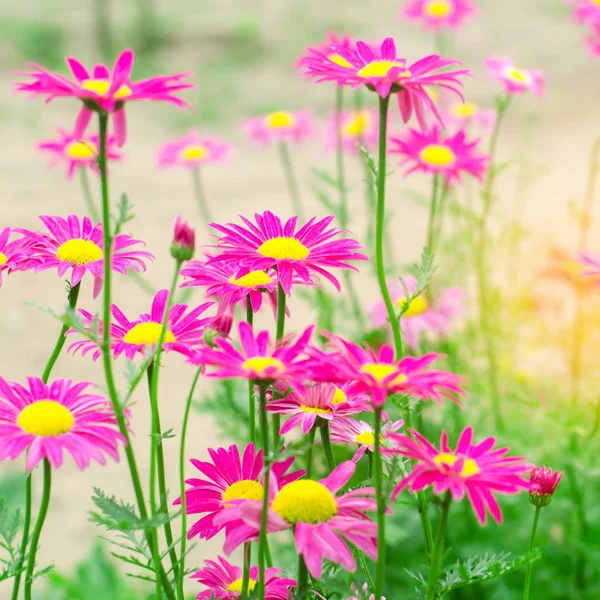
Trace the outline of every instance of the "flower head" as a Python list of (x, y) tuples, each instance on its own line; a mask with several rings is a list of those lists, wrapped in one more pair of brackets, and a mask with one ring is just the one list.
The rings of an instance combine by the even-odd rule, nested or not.
[[(31, 252), (28, 260), (23, 263), (23, 269), (32, 269), (36, 272), (56, 268), (59, 276), (62, 277), (71, 269), (70, 281), (73, 286), (79, 283), (87, 271), (94, 277), (94, 298), (100, 293), (104, 276), (104, 245), (102, 224), (93, 225), (91, 220), (87, 217), (80, 218), (75, 215), (69, 215), (66, 220), (60, 217), (44, 216), (39, 217), (50, 233), (40, 233), (27, 230), (19, 230), (31, 243)], [(111, 257), (111, 266), (112, 270), (125, 275), (128, 269), (138, 272), (145, 271), (146, 267), (145, 261), (151, 260), (155, 257), (149, 252), (141, 250), (133, 250), (132, 247), (144, 243), (128, 235), (121, 234), (114, 236)]]
[(7, 227), (0, 231), (0, 287), (2, 284), (4, 271), (7, 275), (14, 271), (22, 270), (23, 263), (30, 255), (31, 240), (25, 237), (18, 238), (10, 241), (13, 233), (19, 231)]
[(174, 231), (173, 240), (171, 246), (171, 255), (177, 260), (183, 262), (188, 261), (193, 257), (195, 250), (195, 232), (188, 222), (184, 221), (180, 215), (178, 215), (174, 224)]
[(550, 468), (542, 466), (540, 467), (534, 467), (531, 472), (530, 478), (529, 497), (530, 501), (534, 506), (543, 507), (547, 506), (551, 501), (557, 487), (564, 473), (559, 471), (554, 471)]
[(411, 129), (401, 138), (390, 138), (390, 153), (401, 155), (400, 166), (408, 166), (405, 175), (420, 171), (434, 175), (439, 174), (444, 177), (448, 186), (454, 182), (462, 183), (462, 174), (467, 173), (481, 180), (486, 170), (490, 157), (477, 151), (479, 140), (468, 141), (463, 130), (459, 131), (452, 135), (447, 136), (443, 134), (438, 126), (434, 125), (427, 134), (415, 129)]
[(408, 0), (404, 8), (403, 13), (407, 20), (416, 21), (421, 21), (426, 29), (439, 30), (445, 28), (457, 29), (469, 18), (476, 12), (476, 8), (470, 0)]
[(396, 443), (396, 452), (416, 462), (408, 476), (399, 483), (392, 494), (392, 500), (403, 490), (408, 487), (411, 492), (416, 492), (433, 485), (434, 494), (441, 495), (450, 490), (453, 500), (460, 501), (466, 494), (481, 525), (485, 525), (488, 511), (497, 523), (502, 523), (502, 514), (494, 493), (509, 494), (516, 494), (529, 488), (529, 482), (522, 477), (530, 468), (523, 457), (508, 457), (509, 448), (493, 449), (496, 439), (490, 436), (477, 444), (473, 444), (473, 429), (468, 427), (460, 434), (455, 451), (449, 447), (446, 430), (441, 432), (440, 451), (416, 431), (411, 431), (411, 436), (399, 434), (390, 434)]
[(181, 167), (192, 170), (208, 164), (224, 162), (231, 153), (231, 144), (209, 137), (203, 136), (195, 129), (191, 129), (184, 137), (167, 142), (159, 148), (157, 162), (159, 167)]
[(273, 112), (257, 118), (247, 119), (244, 123), (244, 128), (252, 141), (256, 141), (265, 146), (271, 142), (294, 142), (298, 143), (308, 138), (312, 135), (314, 128), (314, 121), (311, 108), (295, 112), (282, 110)]
[(26, 469), (31, 470), (46, 457), (54, 468), (62, 466), (64, 450), (70, 454), (80, 470), (86, 469), (92, 459), (104, 466), (107, 454), (118, 462), (118, 442), (126, 443), (116, 426), (116, 420), (110, 404), (104, 397), (86, 391), (93, 384), (89, 382), (74, 383), (69, 380), (59, 379), (47, 384), (37, 377), (29, 377), (27, 387), (0, 378), (0, 461), (8, 458), (14, 460), (27, 450)]
[(567, 2), (574, 5), (573, 12), (573, 17), (577, 22), (590, 24), (592, 26), (600, 24), (600, 1), (596, 0), (567, 0)]
[[(211, 539), (225, 527), (227, 534), (242, 523), (233, 520), (225, 524), (213, 522), (216, 516), (230, 509), (235, 501), (246, 500), (260, 501), (263, 497), (263, 450), (256, 451), (254, 444), (250, 442), (241, 453), (237, 445), (232, 445), (228, 448), (208, 449), (211, 461), (207, 462), (191, 459), (192, 465), (201, 472), (203, 479), (192, 478), (186, 481), (189, 487), (186, 491), (186, 514), (206, 514), (192, 525), (187, 534), (189, 540), (197, 536), (203, 539)], [(292, 456), (280, 462), (274, 462), (271, 466), (272, 477), (282, 486), (301, 477), (306, 471), (287, 472), (294, 461)], [(181, 498), (174, 500), (175, 505), (181, 505)]]
[[(377, 146), (378, 138), (378, 116), (376, 111), (372, 109), (361, 109), (359, 110), (348, 110), (340, 112), (339, 127), (340, 138), (343, 150), (347, 152), (359, 153), (357, 142), (369, 149), (373, 149)], [(334, 111), (329, 115), (326, 136), (326, 150), (335, 150), (338, 138), (338, 117)]]
[(131, 80), (135, 52), (127, 48), (118, 57), (111, 73), (105, 65), (101, 64), (96, 65), (91, 73), (76, 59), (68, 57), (66, 60), (75, 82), (62, 75), (48, 70), (41, 66), (32, 63), (32, 71), (21, 73), (31, 81), (16, 83), (16, 90), (43, 97), (48, 101), (58, 97), (70, 97), (80, 99), (83, 104), (76, 123), (73, 135), (78, 139), (82, 138), (94, 112), (99, 111), (113, 113), (113, 123), (117, 144), (122, 147), (126, 138), (126, 122), (124, 105), (130, 101), (141, 100), (164, 101), (182, 107), (187, 105), (174, 93), (194, 86), (182, 80), (188, 75), (184, 73), (167, 76), (159, 76), (135, 82)]
[(449, 126), (453, 126), (457, 130), (466, 129), (473, 125), (480, 130), (485, 131), (492, 131), (496, 120), (496, 110), (492, 109), (483, 109), (475, 103), (470, 101), (464, 102), (459, 101), (451, 104), (446, 112), (444, 119)]
[(527, 70), (516, 67), (511, 59), (507, 57), (492, 57), (484, 61), (484, 65), (487, 67), (489, 75), (504, 85), (506, 94), (519, 94), (528, 91), (532, 91), (536, 96), (543, 96), (545, 83), (543, 72), (535, 70)]
[(216, 263), (233, 262), (250, 272), (276, 268), (279, 280), (285, 292), (289, 294), (295, 277), (307, 285), (315, 285), (313, 275), (322, 276), (329, 280), (340, 291), (339, 281), (326, 269), (331, 267), (358, 270), (348, 262), (354, 260), (369, 260), (366, 256), (357, 252), (363, 248), (357, 241), (347, 238), (338, 239), (342, 231), (329, 226), (335, 217), (330, 216), (317, 221), (315, 216), (297, 230), (297, 217), (292, 217), (283, 224), (280, 218), (266, 210), (263, 214), (255, 213), (256, 225), (244, 217), (240, 217), (246, 228), (232, 223), (225, 225), (211, 224), (212, 227), (222, 234), (218, 239), (218, 248), (223, 252), (209, 260), (209, 264)]
[[(592, 24), (592, 33), (584, 38), (585, 43), (592, 55), (597, 57), (600, 56), (600, 20), (596, 23)], [(600, 14), (600, 3), (599, 6), (598, 4)]]

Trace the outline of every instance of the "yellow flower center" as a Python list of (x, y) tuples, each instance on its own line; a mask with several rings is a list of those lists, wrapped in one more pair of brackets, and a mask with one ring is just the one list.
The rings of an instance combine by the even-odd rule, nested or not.
[(333, 397), (331, 403), (334, 405), (338, 405), (342, 403), (347, 401), (347, 396), (345, 392), (341, 389), (335, 385), (335, 389)]
[(403, 313), (402, 317), (410, 317), (419, 315), (423, 313), (427, 310), (429, 306), (428, 302), (426, 298), (422, 296), (418, 296), (411, 301), (406, 309), (407, 298), (404, 296), (397, 301), (397, 306), (400, 311), (404, 310), (406, 308), (405, 312)]
[(421, 151), (420, 156), (422, 161), (433, 166), (442, 167), (447, 166), (454, 162), (456, 158), (454, 152), (444, 145), (440, 144), (432, 144), (427, 146)]
[(61, 261), (83, 265), (103, 259), (103, 251), (99, 246), (90, 240), (76, 239), (72, 239), (63, 243), (57, 250), (57, 256)]
[[(388, 74), (389, 70), (395, 67), (401, 68), (405, 68), (405, 63), (400, 61), (380, 60), (375, 60), (362, 68), (357, 74), (360, 77), (368, 78), (373, 77), (384, 77)], [(410, 76), (410, 72), (405, 71), (404, 76)]]
[(436, 18), (440, 18), (448, 16), (452, 12), (452, 7), (451, 3), (447, 0), (431, 0), (425, 4), (424, 10), (426, 15)]
[[(152, 345), (157, 343), (163, 329), (162, 324), (154, 322), (146, 322), (144, 323), (139, 323), (127, 332), (123, 339), (124, 342), (136, 345)], [(174, 343), (176, 340), (174, 336), (170, 330), (167, 330), (164, 336), (164, 343)]]
[[(81, 85), (82, 89), (94, 92), (100, 96), (105, 96), (109, 90), (112, 83), (106, 79), (86, 79)], [(132, 90), (127, 85), (123, 84), (114, 94), (114, 99), (122, 99), (132, 95)]]
[(308, 257), (310, 250), (294, 237), (276, 237), (266, 241), (256, 250), (263, 256), (279, 260), (302, 260)]
[(235, 275), (230, 277), (229, 282), (237, 286), (251, 288), (255, 288), (269, 284), (273, 280), (264, 271), (259, 270), (255, 271), (252, 271), (237, 279)]
[(89, 141), (84, 141), (82, 142), (71, 142), (67, 147), (65, 152), (70, 158), (77, 159), (81, 159), (85, 160), (94, 157), (97, 153), (97, 149), (96, 145)]
[(308, 412), (318, 414), (331, 414), (333, 410), (314, 407), (309, 406), (302, 404), (301, 403), (300, 407), (304, 412)]
[[(373, 446), (375, 443), (374, 433), (371, 431), (365, 431), (357, 435), (355, 439), (357, 443), (364, 445), (369, 445)], [(383, 436), (380, 436), (380, 442), (383, 443)]]
[(17, 423), (26, 433), (43, 437), (56, 436), (69, 432), (74, 424), (74, 417), (68, 408), (58, 402), (50, 400), (40, 400), (29, 405), (22, 410), (17, 419)]
[(531, 81), (531, 77), (527, 71), (514, 67), (510, 67), (504, 70), (504, 76), (516, 83), (521, 84), (528, 85)]
[(8, 262), (8, 258), (7, 257), (4, 253), (0, 252), (0, 265), (3, 265), (7, 263)]
[(368, 113), (360, 112), (355, 114), (349, 119), (343, 128), (343, 134), (348, 137), (357, 137), (363, 135), (367, 129), (370, 123), (370, 117)]
[(467, 118), (475, 116), (479, 112), (479, 108), (475, 103), (469, 102), (459, 103), (454, 104), (451, 108), (452, 115), (458, 118)]
[(252, 371), (256, 373), (260, 376), (264, 375), (266, 370), (271, 367), (275, 367), (277, 373), (283, 373), (285, 370), (283, 363), (278, 359), (270, 357), (253, 357), (246, 360), (241, 366), (247, 371)]
[(345, 59), (340, 55), (336, 53), (331, 53), (327, 58), (332, 62), (336, 64), (345, 68), (352, 68), (352, 65)]
[[(361, 372), (369, 374), (378, 382), (382, 382), (388, 376), (397, 371), (397, 366), (392, 364), (380, 363), (365, 363), (361, 368)], [(407, 381), (407, 377), (403, 374), (400, 374), (389, 383), (396, 386)]]
[(267, 115), (266, 120), (268, 126), (277, 129), (290, 128), (294, 126), (296, 121), (295, 117), (292, 112), (286, 111), (276, 111)]
[[(226, 589), (229, 592), (237, 592), (242, 593), (243, 578), (239, 578), (231, 583)], [(249, 578), (247, 585), (247, 591), (252, 592), (255, 588), (257, 584), (256, 580)]]
[(203, 146), (199, 145), (189, 145), (181, 150), (180, 155), (181, 160), (196, 161), (204, 159), (208, 153), (207, 149)]
[[(222, 497), (224, 502), (231, 500), (242, 499), (259, 501), (263, 499), (264, 492), (263, 487), (259, 482), (252, 480), (244, 480), (233, 483), (225, 490)], [(225, 508), (229, 508), (232, 504), (225, 504)]]
[(337, 514), (337, 505), (334, 495), (322, 484), (312, 480), (299, 480), (290, 483), (283, 487), (277, 494), (272, 504), (272, 509), (290, 523), (294, 524), (301, 522), (316, 524), (326, 522)]
[[(460, 473), (461, 477), (469, 477), (475, 475), (479, 472), (479, 468), (475, 460), (468, 458), (464, 458), (463, 467)], [(434, 457), (434, 462), (438, 465), (445, 465), (451, 468), (456, 463), (459, 457), (451, 453), (443, 452)]]

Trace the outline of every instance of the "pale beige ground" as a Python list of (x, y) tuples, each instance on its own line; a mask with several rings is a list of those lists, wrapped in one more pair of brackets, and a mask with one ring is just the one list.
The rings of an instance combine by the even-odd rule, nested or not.
[[(236, 2), (159, 1), (164, 18), (180, 25), (182, 43), (165, 54), (164, 70), (192, 70), (201, 60), (212, 60), (219, 49), (214, 40), (227, 33), (233, 19), (245, 15), (258, 19), (267, 52), (264, 63), (243, 75), (243, 104), (240, 98), (222, 98), (227, 125), (214, 132), (234, 142), (237, 151), (228, 166), (208, 170), (205, 184), (217, 222), (269, 208), (283, 215), (289, 214), (289, 201), (275, 153), (251, 148), (240, 133), (241, 105), (294, 108), (322, 101), (332, 90), (327, 86), (309, 86), (278, 60), (278, 46), (289, 48), (290, 39), (297, 40), (297, 51), (310, 42), (294, 24), (297, 15), (314, 26), (344, 24), (351, 33), (372, 40), (386, 34), (395, 35), (403, 54), (416, 58), (430, 49), (431, 37), (400, 21), (397, 2), (336, 0)], [(506, 158), (520, 148), (523, 117), (535, 113), (539, 118), (529, 158), (553, 170), (534, 183), (526, 216), (539, 241), (530, 244), (522, 261), (531, 263), (547, 241), (569, 243), (572, 238), (572, 224), (567, 219), (567, 201), (581, 201), (589, 149), (598, 131), (597, 89), (600, 63), (589, 58), (579, 41), (580, 29), (566, 19), (567, 10), (559, 0), (513, 0), (505, 2), (482, 2), (480, 22), (468, 28), (460, 39), (458, 55), (478, 76), (468, 88), (476, 102), (490, 103), (497, 87), (485, 78), (480, 61), (490, 54), (511, 54), (523, 67), (539, 67), (548, 73), (548, 95), (542, 102), (525, 97), (510, 116), (499, 149)], [(28, 102), (10, 92), (11, 72), (22, 65), (13, 50), (0, 44), (0, 121), (2, 125), (0, 172), (0, 226), (37, 227), (37, 214), (64, 215), (83, 212), (78, 182), (66, 182), (61, 167), (50, 171), (33, 147), (40, 138), (51, 137), (55, 125), (72, 123), (76, 106), (69, 101), (57, 101), (46, 107), (41, 101)], [(157, 172), (154, 167), (155, 148), (175, 132), (164, 116), (172, 107), (138, 105), (129, 109), (130, 125), (126, 162), (113, 167), (111, 185), (114, 199), (126, 190), (136, 207), (137, 218), (128, 228), (158, 256), (147, 275), (156, 287), (168, 287), (172, 264), (168, 254), (172, 220), (180, 213), (199, 224), (186, 172)], [(64, 301), (64, 284), (53, 272), (16, 274), (7, 279), (0, 292), (0, 375), (16, 381), (41, 373), (58, 329), (56, 321), (25, 302), (41, 303), (59, 311)], [(59, 570), (69, 569), (89, 548), (96, 529), (87, 522), (92, 485), (128, 499), (133, 498), (125, 465), (93, 466), (82, 474), (68, 461), (55, 475), (52, 503), (40, 553), (42, 563), (53, 562)], [(402, 262), (415, 259), (421, 249), (426, 215), (403, 194), (406, 189), (419, 189), (420, 177), (405, 182), (397, 172), (389, 178), (389, 205), (394, 209), (393, 234), (397, 255)], [(168, 356), (161, 382), (163, 427), (179, 429), (184, 397), (193, 373), (178, 356)], [(30, 15), (71, 23), (73, 54), (94, 61), (94, 49), (86, 44), (91, 16), (82, 3), (62, 1), (54, 12), (40, 2)], [(194, 412), (189, 437), (188, 456), (206, 457), (206, 447), (224, 443), (210, 418)], [(102, 383), (101, 366), (81, 357), (72, 358), (64, 354), (52, 375)], [(146, 481), (149, 416), (146, 394), (140, 392), (134, 410), (135, 446)], [(114, 298), (129, 316), (148, 309), (150, 300), (131, 283), (118, 278)], [(363, 235), (364, 219), (360, 169), (348, 165), (355, 234)], [(295, 157), (300, 175), (313, 165), (333, 168), (332, 156), (323, 156), (318, 143), (300, 149)], [(514, 174), (508, 173), (505, 178), (499, 214), (509, 215), (515, 186)], [(170, 489), (176, 489), (176, 439), (166, 444)], [(1, 0), (0, 13), (3, 17), (23, 14), (25, 3)], [(196, 563), (219, 550), (220, 539), (196, 549), (192, 560)], [(377, 295), (373, 281), (366, 280), (358, 287), (365, 304)], [(291, 302), (297, 328), (311, 316), (298, 302)], [(303, 185), (307, 213), (324, 213)], [(89, 284), (82, 290), (80, 306), (95, 309)], [(126, 16), (123, 7), (114, 10), (117, 22)], [(219, 84), (203, 80), (198, 82), (200, 89)], [(23, 466), (2, 465), (0, 473)]]

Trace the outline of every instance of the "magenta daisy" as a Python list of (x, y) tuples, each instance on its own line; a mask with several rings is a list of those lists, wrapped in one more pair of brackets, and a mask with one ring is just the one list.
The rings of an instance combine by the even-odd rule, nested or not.
[[(73, 134), (67, 133), (63, 128), (58, 128), (58, 139), (48, 140), (40, 142), (37, 147), (41, 152), (48, 153), (51, 157), (51, 167), (62, 162), (67, 166), (67, 177), (72, 178), (78, 167), (89, 168), (98, 173), (97, 159), (99, 144), (99, 136), (95, 134), (80, 138), (76, 138)], [(121, 160), (124, 155), (117, 150), (115, 135), (108, 135), (107, 140), (107, 158), (108, 162)]]
[(592, 34), (584, 38), (586, 45), (593, 56), (600, 56), (600, 21), (592, 25)]
[[(70, 283), (74, 286), (81, 281), (87, 271), (94, 277), (94, 298), (100, 293), (104, 276), (104, 245), (102, 224), (93, 225), (91, 220), (87, 217), (80, 218), (75, 215), (69, 215), (66, 220), (60, 217), (44, 216), (39, 217), (50, 233), (40, 233), (27, 230), (17, 230), (30, 240), (32, 247), (30, 258), (23, 264), (23, 269), (32, 269), (36, 272), (56, 268), (58, 274), (61, 278), (71, 269)], [(145, 261), (151, 260), (155, 257), (147, 251), (131, 249), (133, 247), (144, 243), (128, 235), (120, 234), (114, 237), (111, 258), (111, 269), (125, 275), (128, 269), (138, 272), (146, 271)]]
[(456, 129), (465, 129), (474, 126), (483, 131), (492, 131), (496, 120), (496, 111), (493, 109), (484, 109), (473, 102), (455, 102), (450, 105), (445, 115), (445, 122)]
[(348, 262), (354, 260), (368, 260), (367, 256), (359, 253), (362, 247), (356, 240), (338, 237), (344, 232), (329, 226), (335, 217), (330, 216), (317, 221), (316, 217), (311, 218), (305, 225), (297, 229), (297, 217), (292, 217), (283, 224), (280, 218), (267, 210), (263, 214), (255, 213), (256, 225), (244, 217), (240, 217), (246, 227), (231, 223), (224, 225), (212, 223), (212, 227), (222, 234), (218, 239), (217, 246), (223, 253), (210, 259), (209, 263), (235, 262), (250, 272), (276, 268), (280, 282), (286, 294), (290, 293), (293, 281), (296, 277), (306, 285), (315, 285), (312, 275), (322, 276), (327, 279), (340, 291), (340, 283), (327, 269), (332, 267), (337, 268), (359, 270)]
[(10, 241), (12, 234), (19, 231), (6, 226), (0, 233), (0, 287), (3, 283), (3, 271), (8, 275), (14, 271), (22, 270), (22, 265), (30, 255), (30, 251), (31, 241), (27, 238), (23, 237)]
[(476, 8), (470, 0), (408, 0), (403, 9), (403, 13), (407, 20), (414, 21), (419, 21), (423, 23), (425, 29), (439, 30), (445, 28), (457, 29), (469, 18), (476, 12)]
[(443, 176), (449, 186), (454, 182), (462, 184), (462, 175), (467, 173), (481, 180), (487, 168), (490, 159), (488, 155), (478, 152), (479, 139), (469, 141), (466, 137), (466, 133), (461, 130), (452, 135), (445, 135), (438, 126), (434, 125), (427, 134), (415, 129), (411, 129), (401, 138), (390, 137), (390, 153), (401, 155), (400, 165), (408, 167), (405, 172), (405, 176), (417, 171)]
[[(376, 111), (372, 109), (363, 109), (359, 110), (349, 110), (341, 112), (340, 117), (339, 133), (341, 134), (341, 140), (343, 151), (359, 154), (357, 143), (359, 143), (368, 149), (373, 149), (377, 147), (378, 137), (378, 116)], [(326, 133), (326, 150), (335, 150), (337, 143), (337, 115), (333, 112), (329, 115)]]
[[(141, 314), (131, 322), (115, 304), (111, 304), (111, 313), (116, 322), (110, 323), (109, 344), (115, 358), (123, 354), (131, 361), (137, 353), (144, 354), (153, 353), (162, 332), (165, 311), (168, 299), (168, 290), (159, 290), (153, 299), (150, 313)], [(188, 356), (203, 343), (204, 329), (213, 322), (213, 317), (199, 318), (213, 303), (207, 302), (191, 310), (187, 304), (176, 304), (171, 307), (167, 323), (167, 330), (164, 335), (164, 345), (162, 349), (166, 352), (173, 351)], [(87, 339), (72, 343), (69, 348), (74, 354), (81, 350), (83, 356), (90, 352), (94, 361), (99, 358), (101, 351), (96, 341)], [(105, 328), (103, 323), (98, 323), (93, 314), (79, 308), (83, 324), (93, 330), (97, 325), (99, 337), (103, 337)], [(75, 329), (69, 329), (66, 334), (78, 333)]]
[(77, 140), (82, 138), (95, 110), (112, 113), (113, 123), (117, 144), (122, 147), (126, 138), (126, 120), (124, 107), (129, 101), (146, 100), (169, 102), (179, 107), (187, 106), (175, 93), (194, 86), (182, 80), (188, 75), (184, 73), (166, 76), (157, 76), (135, 82), (131, 80), (134, 60), (134, 51), (126, 48), (118, 57), (111, 73), (105, 65), (101, 64), (96, 65), (91, 73), (76, 59), (68, 57), (66, 60), (75, 81), (32, 63), (32, 71), (19, 73), (33, 81), (16, 83), (16, 90), (28, 93), (33, 96), (44, 96), (47, 102), (58, 97), (69, 97), (81, 99), (83, 104), (75, 126), (74, 135)]
[(392, 495), (393, 500), (404, 489), (408, 487), (411, 492), (417, 492), (432, 485), (434, 494), (440, 495), (450, 490), (453, 500), (460, 501), (466, 494), (481, 525), (486, 524), (487, 510), (498, 524), (502, 523), (502, 514), (494, 493), (509, 494), (516, 494), (529, 488), (529, 482), (523, 477), (531, 467), (523, 457), (508, 457), (509, 448), (493, 449), (496, 440), (492, 437), (486, 438), (478, 444), (473, 444), (473, 431), (471, 427), (466, 427), (461, 434), (454, 451), (449, 447), (446, 430), (441, 432), (440, 451), (417, 432), (411, 430), (411, 436), (399, 434), (390, 434), (397, 444), (394, 451), (416, 462), (410, 474), (398, 484)]
[(314, 128), (314, 121), (311, 108), (295, 112), (282, 110), (273, 112), (257, 118), (247, 119), (244, 123), (244, 128), (252, 141), (256, 141), (265, 146), (273, 141), (282, 142), (290, 141), (298, 143), (312, 136)]
[[(358, 421), (348, 417), (337, 419), (330, 427), (331, 435), (331, 441), (334, 443), (340, 443), (359, 444), (352, 461), (357, 463), (367, 451), (373, 453), (375, 445), (374, 429), (370, 424), (364, 421)], [(388, 419), (383, 421), (382, 428), (380, 449), (382, 455), (389, 458), (393, 455), (388, 446), (389, 433), (398, 431), (404, 423), (402, 419), (394, 422)]]
[[(191, 458), (191, 464), (207, 478), (199, 479), (189, 479), (185, 482), (190, 486), (186, 491), (186, 514), (206, 514), (192, 525), (188, 532), (188, 539), (198, 536), (202, 539), (211, 539), (225, 527), (227, 533), (243, 524), (238, 520), (229, 521), (225, 524), (214, 522), (215, 517), (232, 507), (231, 501), (247, 500), (260, 501), (263, 497), (263, 450), (256, 451), (253, 442), (245, 447), (241, 457), (238, 445), (232, 445), (228, 448), (207, 449), (212, 462), (199, 461)], [(271, 475), (282, 486), (296, 480), (306, 473), (302, 470), (286, 473), (294, 461), (294, 457), (290, 457), (281, 462), (274, 462), (270, 468)], [(175, 505), (181, 505), (181, 498), (174, 500)], [(258, 507), (263, 503), (257, 502)]]
[(527, 91), (531, 91), (538, 96), (543, 96), (545, 83), (543, 72), (535, 70), (527, 70), (516, 67), (511, 59), (507, 57), (492, 57), (485, 60), (484, 63), (488, 70), (489, 75), (504, 85), (506, 94), (519, 94)]
[[(307, 55), (302, 55), (297, 61), (296, 65), (299, 69), (306, 65), (311, 66), (315, 60), (319, 63), (321, 62), (321, 55), (325, 54), (330, 61), (343, 67), (352, 67), (341, 56), (330, 53), (332, 47), (340, 47), (347, 50), (352, 50), (354, 42), (350, 36), (346, 34), (339, 37), (334, 33), (330, 31), (327, 41), (311, 48), (305, 49), (310, 53)], [(318, 52), (318, 56), (312, 54)]]
[(69, 380), (59, 379), (45, 385), (38, 377), (29, 377), (27, 387), (0, 378), (0, 461), (10, 458), (14, 460), (27, 450), (26, 470), (32, 470), (45, 457), (55, 469), (62, 465), (64, 451), (69, 453), (80, 470), (89, 466), (92, 459), (104, 466), (107, 454), (118, 462), (118, 442), (126, 442), (116, 427), (116, 420), (110, 404), (105, 398), (87, 391), (93, 384), (89, 382), (74, 383)]
[[(208, 588), (195, 596), (199, 600), (236, 600), (240, 599), (243, 583), (243, 573), (241, 568), (231, 565), (224, 557), (218, 556), (217, 561), (205, 560), (206, 566), (190, 576)], [(282, 577), (283, 571), (276, 568), (266, 568), (265, 573), (265, 600), (288, 600), (290, 596), (290, 588), (295, 588), (297, 584), (296, 580)], [(252, 566), (249, 571), (248, 592), (253, 592), (258, 583), (259, 571), (258, 566)]]
[(573, 5), (573, 16), (576, 21), (580, 23), (587, 23), (591, 25), (600, 24), (600, 0), (567, 0), (567, 2)]
[(205, 165), (224, 162), (230, 154), (232, 148), (230, 144), (207, 136), (203, 136), (195, 129), (191, 129), (185, 136), (165, 143), (158, 151), (157, 163), (159, 167), (181, 167), (192, 170)]
[[(357, 568), (352, 552), (342, 538), (355, 545), (375, 561), (377, 556), (377, 526), (364, 513), (377, 510), (373, 488), (359, 488), (338, 496), (338, 492), (350, 480), (355, 470), (355, 463), (346, 461), (333, 470), (328, 477), (319, 481), (304, 479), (280, 486), (273, 476), (269, 486), (269, 507), (267, 515), (267, 534), (290, 529), (294, 531), (295, 542), (298, 553), (302, 555), (310, 574), (317, 579), (321, 576), (323, 557), (353, 573)], [(241, 517), (246, 525), (231, 531), (226, 537), (224, 552), (229, 554), (242, 543), (257, 538), (260, 527), (262, 507), (260, 502), (239, 502), (232, 510), (221, 514), (217, 521), (225, 523)]]

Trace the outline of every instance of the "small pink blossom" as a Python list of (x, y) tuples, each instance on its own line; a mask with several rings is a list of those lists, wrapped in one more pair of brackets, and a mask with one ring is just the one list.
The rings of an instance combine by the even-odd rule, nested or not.
[(472, 17), (476, 11), (475, 5), (469, 0), (408, 0), (404, 6), (403, 13), (407, 20), (412, 21), (421, 21), (425, 29), (441, 30), (445, 28), (456, 29), (463, 25), (465, 21)]
[(297, 143), (307, 140), (313, 135), (314, 127), (314, 121), (311, 108), (296, 112), (281, 110), (270, 113), (260, 117), (248, 119), (244, 122), (244, 128), (252, 141), (256, 141), (265, 146), (272, 142), (293, 142)]
[(527, 91), (532, 91), (535, 95), (540, 96), (544, 95), (545, 82), (544, 75), (541, 71), (529, 69), (522, 69), (515, 66), (512, 60), (508, 57), (491, 57), (484, 61), (484, 64), (487, 68), (490, 76), (504, 85), (505, 91), (508, 95), (515, 94), (520, 94)]
[(562, 471), (554, 471), (550, 468), (542, 466), (533, 468), (531, 472), (530, 479), (529, 495), (530, 501), (533, 505), (541, 507), (547, 506), (550, 502), (563, 475)]
[(232, 145), (211, 137), (203, 136), (195, 129), (191, 129), (186, 135), (181, 138), (169, 141), (159, 148), (157, 162), (159, 168), (180, 167), (191, 170), (196, 169), (205, 165), (225, 162), (231, 153)]

